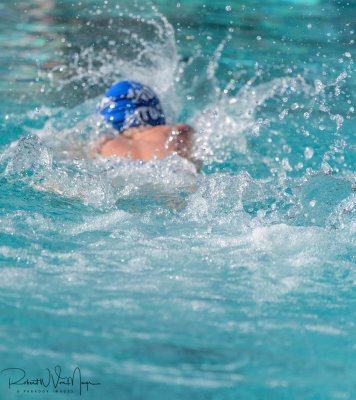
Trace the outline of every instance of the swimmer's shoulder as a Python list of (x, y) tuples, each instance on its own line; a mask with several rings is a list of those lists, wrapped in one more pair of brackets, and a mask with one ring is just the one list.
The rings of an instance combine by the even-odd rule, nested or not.
[(176, 152), (179, 156), (188, 157), (192, 146), (192, 136), (195, 131), (192, 127), (186, 124), (174, 124), (172, 125), (164, 125), (153, 127), (141, 132), (139, 137), (137, 138), (140, 148), (143, 153), (147, 152), (147, 148), (153, 147), (156, 152), (156, 155), (160, 158), (167, 156), (172, 152)]
[(126, 131), (119, 135), (108, 135), (100, 139), (97, 144), (92, 158), (94, 158), (94, 153), (99, 154), (104, 157), (108, 157), (115, 155), (127, 158), (150, 160), (155, 155), (159, 158), (165, 157), (172, 152), (177, 152), (177, 154), (184, 157), (188, 157), (192, 144), (191, 137), (194, 132), (193, 128), (187, 124), (175, 124), (173, 125), (162, 125), (138, 129), (131, 129)]
[(96, 153), (104, 157), (109, 157), (113, 155), (121, 156), (126, 158), (129, 155), (136, 156), (132, 153), (135, 153), (135, 146), (132, 146), (129, 139), (121, 135), (117, 135), (113, 136), (109, 135), (103, 138), (102, 138), (97, 147)]

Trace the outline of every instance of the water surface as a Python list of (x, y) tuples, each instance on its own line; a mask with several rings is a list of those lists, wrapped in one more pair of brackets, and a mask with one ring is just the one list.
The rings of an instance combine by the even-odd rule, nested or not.
[[(0, 6), (0, 89), (1, 269), (0, 294), (1, 320), (0, 369), (12, 367), (25, 369), (29, 378), (44, 377), (59, 364), (66, 377), (79, 365), (84, 378), (102, 384), (83, 388), (82, 398), (129, 399), (354, 399), (356, 394), (355, 299), (355, 146), (354, 111), (355, 3), (344, 1), (234, 1), (218, 4), (190, 1), (145, 3), (37, 0), (30, 3), (3, 1)], [(196, 130), (195, 156), (203, 161), (202, 171), (176, 156), (146, 164), (116, 158), (87, 160), (88, 146), (108, 131), (94, 111), (106, 88), (120, 79), (133, 78), (151, 85), (161, 98), (169, 123), (188, 121)], [(70, 393), (42, 393), (16, 393), (24, 387), (8, 386), (9, 372), (0, 374), (0, 398), (80, 398), (77, 382)]]

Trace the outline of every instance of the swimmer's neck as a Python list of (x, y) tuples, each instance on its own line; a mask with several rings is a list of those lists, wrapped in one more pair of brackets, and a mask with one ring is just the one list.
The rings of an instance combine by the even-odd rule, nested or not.
[(131, 128), (126, 129), (118, 134), (118, 136), (134, 141), (142, 139), (143, 136), (145, 136), (145, 132), (147, 133), (154, 127), (150, 125), (146, 125), (142, 126)]

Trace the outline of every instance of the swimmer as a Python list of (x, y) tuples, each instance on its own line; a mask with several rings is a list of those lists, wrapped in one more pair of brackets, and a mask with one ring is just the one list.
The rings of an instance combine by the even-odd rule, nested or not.
[(171, 125), (166, 125), (163, 111), (159, 99), (151, 88), (147, 86), (134, 81), (120, 81), (111, 87), (106, 93), (100, 105), (98, 110), (116, 131), (116, 134), (108, 135), (101, 139), (95, 151), (103, 157), (109, 157), (114, 155), (135, 160), (139, 159), (149, 161), (154, 158), (161, 159), (174, 152), (183, 157), (190, 159), (190, 153), (192, 145), (192, 137), (194, 130), (188, 125), (183, 123)]

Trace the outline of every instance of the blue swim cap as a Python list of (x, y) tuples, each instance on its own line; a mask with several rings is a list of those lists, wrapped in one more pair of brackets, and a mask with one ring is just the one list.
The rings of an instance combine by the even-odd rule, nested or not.
[(109, 122), (120, 132), (126, 129), (146, 125), (156, 126), (165, 124), (165, 118), (158, 98), (151, 88), (134, 81), (120, 81), (111, 87), (106, 93), (99, 106), (98, 110), (105, 118)]

